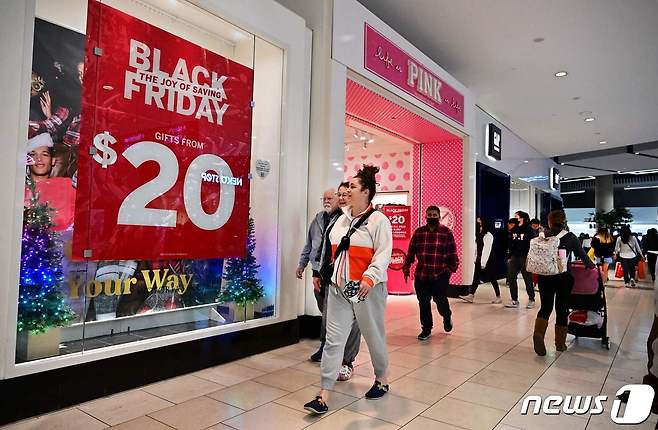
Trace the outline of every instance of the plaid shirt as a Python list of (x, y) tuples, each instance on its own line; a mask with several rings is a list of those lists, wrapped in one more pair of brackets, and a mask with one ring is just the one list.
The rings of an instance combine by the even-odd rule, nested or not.
[[(29, 138), (30, 138), (37, 134), (48, 132), (56, 143), (57, 142), (60, 131), (65, 125), (71, 114), (71, 110), (66, 107), (58, 107), (55, 112), (51, 117), (39, 122), (39, 128), (35, 131), (30, 130)], [(65, 145), (71, 146), (75, 146), (79, 145), (80, 137), (81, 114), (77, 114), (72, 118), (68, 124), (62, 140)]]
[(440, 224), (435, 231), (431, 231), (428, 226), (422, 226), (415, 231), (409, 245), (407, 256), (403, 269), (408, 271), (416, 258), (418, 262), (415, 271), (415, 278), (419, 280), (431, 280), (436, 279), (445, 272), (456, 272), (459, 262), (457, 254), (455, 241), (451, 230)]

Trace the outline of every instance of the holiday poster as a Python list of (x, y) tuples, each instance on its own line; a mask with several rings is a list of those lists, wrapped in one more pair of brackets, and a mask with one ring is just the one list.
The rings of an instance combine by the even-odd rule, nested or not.
[[(197, 110), (191, 111), (190, 94), (174, 95), (174, 111), (167, 121), (161, 120), (169, 105), (164, 103), (162, 108), (155, 102), (160, 122), (148, 118), (149, 110), (117, 111), (112, 96), (102, 100), (102, 107), (96, 104), (93, 95), (87, 98), (85, 111), (82, 94), (90, 88), (110, 92), (111, 83), (96, 84), (90, 71), (89, 56), (85, 57), (85, 35), (40, 19), (35, 19), (33, 63), (31, 73), (29, 124), (27, 128), (25, 214), (30, 210), (33, 194), (28, 184), (33, 184), (39, 202), (46, 205), (53, 221), (49, 229), (39, 228), (41, 238), (24, 229), (19, 292), (19, 328), (32, 329), (29, 313), (35, 310), (25, 304), (40, 302), (31, 296), (47, 293), (56, 305), (45, 313), (64, 314), (58, 325), (141, 314), (217, 302), (221, 290), (225, 262), (217, 257), (223, 253), (238, 257), (245, 253), (248, 228), (247, 221), (249, 147), (250, 109), (233, 108), (233, 104), (248, 103), (251, 95), (251, 71), (204, 50), (200, 64), (188, 63), (189, 89), (213, 97), (196, 96)], [(105, 118), (103, 125), (110, 125), (118, 118), (111, 115), (135, 115), (136, 121), (121, 123), (122, 129), (114, 136), (104, 127), (100, 139), (96, 139), (102, 149), (114, 146), (104, 132), (128, 146), (144, 141), (171, 147), (179, 165), (177, 180), (196, 175), (199, 198), (196, 202), (184, 195), (168, 200), (155, 200), (150, 203), (181, 204), (185, 213), (176, 217), (176, 221), (189, 222), (188, 207), (211, 215), (219, 206), (218, 202), (233, 195), (233, 209), (230, 218), (240, 219), (245, 225), (215, 241), (192, 236), (185, 241), (188, 247), (205, 241), (222, 250), (201, 259), (184, 259), (161, 252), (153, 259), (130, 258), (129, 252), (140, 247), (117, 243), (110, 256), (98, 252), (82, 261), (73, 257), (73, 231), (80, 230), (94, 233), (100, 219), (95, 211), (90, 221), (77, 223), (81, 219), (76, 197), (85, 192), (84, 205), (103, 204), (102, 186), (89, 186), (92, 167), (101, 169), (124, 168), (118, 182), (125, 180), (127, 166), (119, 164), (120, 157), (125, 155), (113, 148), (117, 160), (109, 149), (99, 150), (94, 143), (92, 127), (87, 130), (92, 140), (86, 140), (84, 116), (88, 110), (93, 117)], [(143, 76), (134, 74), (145, 67), (146, 51), (142, 50), (137, 61), (142, 68), (122, 76), (124, 83), (130, 81), (135, 101), (144, 96)], [(215, 227), (196, 215), (197, 233), (212, 232)], [(166, 36), (170, 45), (190, 47), (188, 43), (158, 29), (157, 34)], [(52, 285), (35, 285), (33, 274), (48, 275)], [(154, 237), (147, 245), (155, 254), (164, 238)], [(146, 160), (138, 168), (153, 171), (154, 160)], [(246, 85), (244, 92), (232, 90), (237, 81)], [(153, 45), (152, 55), (161, 59), (162, 51)], [(227, 125), (225, 134), (217, 134), (215, 128)], [(162, 61), (157, 69), (161, 74), (167, 62)], [(181, 97), (184, 105), (175, 105), (176, 97)], [(214, 156), (222, 158), (226, 164), (218, 163)], [(241, 71), (230, 76), (229, 69)], [(96, 154), (89, 154), (91, 147), (96, 148)], [(101, 179), (118, 178), (108, 174)], [(117, 12), (124, 19), (135, 19)], [(225, 193), (230, 185), (234, 193)], [(131, 130), (129, 124), (140, 124)], [(233, 265), (241, 259), (233, 258)]]

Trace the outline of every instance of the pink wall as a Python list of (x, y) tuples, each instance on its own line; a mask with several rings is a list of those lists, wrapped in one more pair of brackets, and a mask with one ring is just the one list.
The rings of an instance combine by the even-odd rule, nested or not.
[[(424, 225), (424, 210), (431, 205), (442, 207), (442, 224), (450, 226), (453, 230), (460, 261), (459, 270), (452, 276), (451, 282), (461, 284), (462, 268), (463, 259), (461, 250), (462, 226), (462, 157), (463, 147), (461, 139), (443, 142), (431, 143), (422, 145), (422, 163), (420, 155), (420, 145), (416, 145), (413, 152), (414, 162), (413, 176), (415, 184), (420, 184), (420, 187), (414, 187), (412, 211), (420, 216), (414, 216), (412, 220), (412, 229), (418, 228), (419, 223), (419, 217)], [(451, 215), (446, 212), (443, 208), (447, 208)]]
[(377, 177), (378, 187), (378, 191), (384, 192), (389, 191), (409, 191), (411, 188), (411, 152), (412, 146), (410, 145), (408, 151), (390, 152), (374, 151), (369, 153), (364, 151), (360, 154), (354, 154), (350, 151), (345, 153), (345, 164), (344, 169), (346, 178), (351, 179), (362, 166), (364, 164), (370, 164), (380, 167), (380, 172)]

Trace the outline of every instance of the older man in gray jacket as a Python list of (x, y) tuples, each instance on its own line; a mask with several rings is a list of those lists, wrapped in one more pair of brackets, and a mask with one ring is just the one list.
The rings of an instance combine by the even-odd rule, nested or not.
[[(301, 253), (296, 275), (298, 279), (302, 279), (303, 273), (309, 262), (315, 275), (319, 273), (320, 263), (318, 258), (322, 242), (324, 232), (329, 222), (330, 216), (329, 214), (338, 209), (338, 200), (335, 189), (331, 188), (324, 192), (322, 199), (323, 210), (317, 213), (310, 225), (308, 230), (306, 243)], [(323, 297), (318, 286), (314, 285), (314, 289), (316, 299), (319, 308), (322, 312)], [(314, 276), (314, 284), (316, 277)]]

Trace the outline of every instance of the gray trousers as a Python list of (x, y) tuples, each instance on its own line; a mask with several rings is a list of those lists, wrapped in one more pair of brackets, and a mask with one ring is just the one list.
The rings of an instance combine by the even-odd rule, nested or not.
[[(361, 334), (358, 323), (354, 320), (349, 336), (346, 343), (343, 358), (343, 364), (352, 364), (359, 352), (361, 339)], [(324, 285), (323, 283), (320, 294), (314, 290), (314, 293), (317, 303), (319, 309), (322, 313), (322, 317), (320, 339), (323, 346), (325, 345), (326, 339), (327, 307), (326, 307), (328, 292), (332, 289), (331, 285)]]
[(363, 302), (354, 303), (346, 299), (333, 285), (327, 288), (327, 313), (326, 340), (321, 363), (321, 387), (330, 391), (334, 387), (344, 352), (345, 346), (355, 321), (360, 329), (368, 346), (376, 378), (385, 377), (388, 366), (388, 358), (385, 329), (385, 311), (387, 296), (386, 283), (381, 283), (374, 286)]

